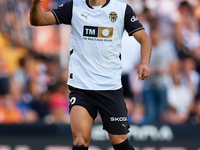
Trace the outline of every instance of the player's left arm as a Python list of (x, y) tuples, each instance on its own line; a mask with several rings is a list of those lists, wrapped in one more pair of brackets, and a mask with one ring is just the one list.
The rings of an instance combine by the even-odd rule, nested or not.
[(152, 46), (149, 38), (145, 31), (146, 30), (140, 30), (132, 34), (136, 40), (140, 43), (141, 47), (141, 62), (138, 68), (137, 74), (138, 72), (138, 79), (140, 80), (144, 80), (147, 76), (148, 78), (149, 72), (150, 74), (149, 64), (151, 53)]
[(139, 21), (136, 15), (132, 9), (128, 4), (126, 7), (124, 22), (124, 27), (130, 36), (134, 36), (135, 39), (140, 43), (141, 47), (141, 63), (137, 71), (139, 80), (143, 80), (148, 76), (150, 71), (149, 67), (149, 63), (151, 54), (151, 48), (152, 48), (150, 40), (144, 29), (142, 25)]

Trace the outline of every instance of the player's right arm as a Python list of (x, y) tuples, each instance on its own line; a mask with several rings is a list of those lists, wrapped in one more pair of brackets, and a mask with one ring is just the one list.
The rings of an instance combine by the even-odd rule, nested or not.
[(45, 12), (43, 13), (40, 6), (40, 2), (43, 0), (33, 0), (32, 3), (31, 9), (30, 12), (30, 21), (31, 25), (38, 26), (52, 25), (57, 24), (56, 20), (52, 12), (48, 11), (50, 12)]

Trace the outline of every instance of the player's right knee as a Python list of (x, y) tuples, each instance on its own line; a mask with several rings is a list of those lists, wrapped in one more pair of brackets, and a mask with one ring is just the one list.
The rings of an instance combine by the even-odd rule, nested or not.
[(83, 146), (85, 145), (76, 146), (78, 145), (73, 145), (73, 149), (71, 150), (88, 150), (88, 147)]

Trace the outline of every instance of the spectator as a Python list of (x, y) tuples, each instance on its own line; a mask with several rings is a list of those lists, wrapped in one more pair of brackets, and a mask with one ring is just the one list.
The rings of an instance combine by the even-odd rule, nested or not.
[(200, 34), (200, 0), (198, 0), (197, 4), (195, 6), (195, 15), (198, 20), (198, 29)]
[(194, 94), (196, 94), (196, 93), (198, 90), (198, 88), (200, 80), (200, 75), (196, 70), (196, 65), (194, 59), (193, 59), (189, 57), (184, 59), (183, 58), (182, 65), (183, 63), (182, 67), (182, 71), (181, 75), (182, 81), (181, 81), (182, 83), (187, 85), (187, 83), (189, 87), (190, 86)]
[(49, 104), (49, 108), (50, 114), (45, 117), (45, 122), (48, 123), (69, 123), (69, 111), (68, 106), (69, 102), (68, 98), (69, 96), (68, 89), (66, 85), (66, 83), (59, 83), (57, 87), (58, 90), (54, 93), (52, 95)]
[(131, 124), (149, 124), (150, 122), (149, 117), (145, 115), (145, 109), (143, 104), (138, 102), (136, 102), (134, 103), (132, 99), (128, 98), (126, 98), (124, 99), (127, 107), (128, 113), (128, 122)]
[(49, 91), (47, 91), (43, 93), (42, 94), (40, 99), (36, 99), (32, 101), (31, 100), (30, 106), (32, 109), (36, 111), (39, 117), (39, 122), (44, 122), (44, 117), (48, 115), (49, 113), (48, 104), (50, 100), (51, 94)]
[(180, 115), (178, 113), (176, 109), (172, 107), (171, 107), (167, 108), (167, 110), (161, 115), (160, 119), (161, 123), (166, 124), (182, 124), (183, 122)]
[(191, 51), (193, 51), (198, 45), (200, 37), (198, 30), (198, 24), (196, 19), (194, 16), (194, 10), (192, 6), (189, 2), (185, 1), (181, 1), (179, 6), (178, 8), (179, 16), (175, 25), (175, 40), (178, 54), (181, 59), (187, 57), (185, 56), (190, 55)]
[(0, 59), (0, 96), (3, 95), (10, 93), (9, 92), (10, 85), (9, 84), (9, 78), (7, 72), (6, 74), (5, 64), (1, 58)]
[(22, 123), (22, 113), (17, 107), (14, 99), (12, 95), (10, 94), (8, 94), (4, 96), (2, 100), (2, 104), (0, 106), (0, 123), (8, 124), (15, 123)]
[(159, 116), (166, 110), (167, 106), (167, 89), (165, 81), (165, 77), (167, 76), (169, 72), (168, 71), (170, 63), (176, 60), (176, 56), (175, 51), (172, 44), (168, 41), (164, 40), (162, 40), (158, 30), (153, 28), (151, 31), (150, 35), (152, 42), (152, 52), (150, 64), (150, 69), (151, 71), (149, 76), (145, 81), (144, 80), (143, 97), (146, 113), (150, 118), (151, 122), (158, 122), (159, 120)]
[[(200, 44), (199, 45), (192, 53), (192, 58), (194, 59), (196, 66), (196, 71), (200, 74)], [(199, 42), (200, 43), (200, 42)]]
[(187, 121), (189, 113), (189, 106), (190, 106), (193, 99), (194, 92), (193, 91), (193, 86), (191, 86), (191, 82), (190, 81), (186, 84), (184, 84), (181, 82), (180, 69), (179, 62), (174, 62), (176, 63), (172, 63), (171, 67), (172, 77), (172, 83), (169, 87), (167, 96), (168, 100), (168, 102), (169, 106), (170, 106), (176, 110), (181, 119), (181, 123), (185, 123)]
[(193, 106), (191, 110), (192, 114), (189, 119), (188, 122), (195, 125), (200, 124), (200, 91), (196, 96), (192, 106)]
[(28, 84), (29, 80), (30, 81), (32, 73), (33, 62), (34, 60), (32, 56), (27, 56), (23, 58), (22, 58), (19, 60), (20, 68), (15, 72), (13, 76), (14, 76), (14, 78), (15, 82), (20, 83), (18, 84), (22, 85), (24, 91), (26, 91)]
[(11, 93), (15, 102), (16, 106), (20, 111), (22, 114), (22, 122), (25, 123), (34, 123), (38, 121), (38, 116), (36, 112), (32, 109), (31, 108), (29, 104), (32, 99), (27, 95), (23, 93), (22, 86), (18, 83), (17, 83), (12, 79), (10, 80), (11, 84), (10, 93)]
[(49, 106), (50, 114), (45, 117), (45, 122), (49, 124), (54, 123), (69, 123), (70, 119), (69, 121), (68, 107), (67, 109), (68, 105), (68, 103), (66, 99), (60, 94), (58, 93), (54, 93), (56, 94), (53, 94), (51, 99), (49, 103)]
[(46, 72), (47, 78), (47, 82), (48, 90), (52, 91), (53, 93), (56, 89), (56, 85), (59, 78), (59, 74), (58, 73), (60, 70), (59, 64), (57, 59), (48, 59), (50, 60), (46, 60), (47, 71)]
[(133, 106), (133, 111), (131, 115), (131, 123), (136, 124), (149, 124), (151, 121), (149, 117), (150, 116), (145, 115), (145, 108), (143, 104), (141, 103), (134, 103)]

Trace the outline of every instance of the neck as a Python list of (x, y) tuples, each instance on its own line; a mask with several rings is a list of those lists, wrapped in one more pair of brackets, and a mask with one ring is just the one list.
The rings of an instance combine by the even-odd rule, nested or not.
[(89, 0), (89, 5), (92, 6), (101, 6), (105, 4), (107, 0)]

